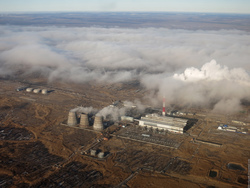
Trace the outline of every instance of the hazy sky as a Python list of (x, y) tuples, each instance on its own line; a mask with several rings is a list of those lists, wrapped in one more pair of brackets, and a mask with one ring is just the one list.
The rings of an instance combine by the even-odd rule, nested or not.
[(210, 12), (233, 13), (250, 13), (250, 0), (186, 0), (175, 0), (177, 1), (169, 0), (0, 0), (0, 12), (19, 11), (166, 11), (189, 12)]

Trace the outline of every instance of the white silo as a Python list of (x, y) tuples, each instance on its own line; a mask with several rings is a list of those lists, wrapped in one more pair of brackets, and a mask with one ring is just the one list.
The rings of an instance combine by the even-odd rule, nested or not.
[(103, 123), (102, 116), (95, 116), (95, 118), (93, 128), (94, 130), (101, 131), (104, 129)]
[(70, 126), (76, 126), (77, 125), (77, 121), (76, 112), (72, 111), (69, 111), (68, 120), (67, 124)]
[(33, 90), (33, 88), (27, 88), (26, 91), (28, 92), (32, 92)]
[(47, 93), (48, 95), (48, 90), (46, 89), (42, 89), (42, 94), (46, 95)]
[(33, 92), (37, 94), (38, 93), (42, 90), (38, 89), (34, 89)]

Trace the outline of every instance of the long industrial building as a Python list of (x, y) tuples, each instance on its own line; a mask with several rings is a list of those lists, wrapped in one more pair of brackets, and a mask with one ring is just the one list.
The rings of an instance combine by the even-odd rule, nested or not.
[(141, 119), (136, 121), (139, 121), (139, 125), (144, 127), (156, 129), (163, 130), (161, 129), (176, 133), (180, 133), (182, 134), (184, 133), (184, 129), (187, 124), (188, 119), (185, 119), (174, 117), (159, 116), (155, 114), (149, 114), (151, 115), (146, 115), (146, 117), (141, 117)]

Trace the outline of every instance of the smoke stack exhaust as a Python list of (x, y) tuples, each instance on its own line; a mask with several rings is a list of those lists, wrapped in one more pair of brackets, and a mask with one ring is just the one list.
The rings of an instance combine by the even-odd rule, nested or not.
[(163, 96), (163, 105), (162, 112), (162, 116), (165, 116), (166, 115), (165, 108), (165, 96)]

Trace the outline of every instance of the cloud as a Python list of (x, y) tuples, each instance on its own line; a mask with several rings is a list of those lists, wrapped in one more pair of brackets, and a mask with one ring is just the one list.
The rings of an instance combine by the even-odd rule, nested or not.
[(225, 80), (249, 85), (250, 81), (250, 77), (249, 75), (244, 69), (240, 68), (234, 68), (230, 70), (227, 66), (222, 67), (222, 66), (218, 64), (215, 60), (212, 60), (212, 61), (203, 65), (200, 70), (194, 67), (188, 68), (181, 74), (174, 74), (173, 78), (178, 79), (187, 82), (197, 82), (203, 80), (212, 81), (216, 81)]
[(80, 83), (92, 81), (113, 83), (124, 82), (134, 79), (139, 80), (142, 85), (152, 93), (149, 98), (153, 99), (157, 95), (160, 99), (164, 94), (169, 104), (179, 104), (183, 106), (199, 106), (211, 107), (215, 109), (223, 109), (219, 106), (228, 106), (231, 100), (235, 107), (241, 99), (248, 99), (249, 93), (250, 47), (249, 32), (234, 30), (204, 31), (200, 30), (195, 31), (187, 30), (174, 30), (163, 28), (140, 28), (136, 29), (120, 28), (106, 28), (90, 27), (86, 28), (74, 27), (33, 27), (11, 26), (0, 26), (0, 76), (13, 76), (17, 73), (27, 75), (37, 73), (47, 77), (50, 82), (57, 80)]

